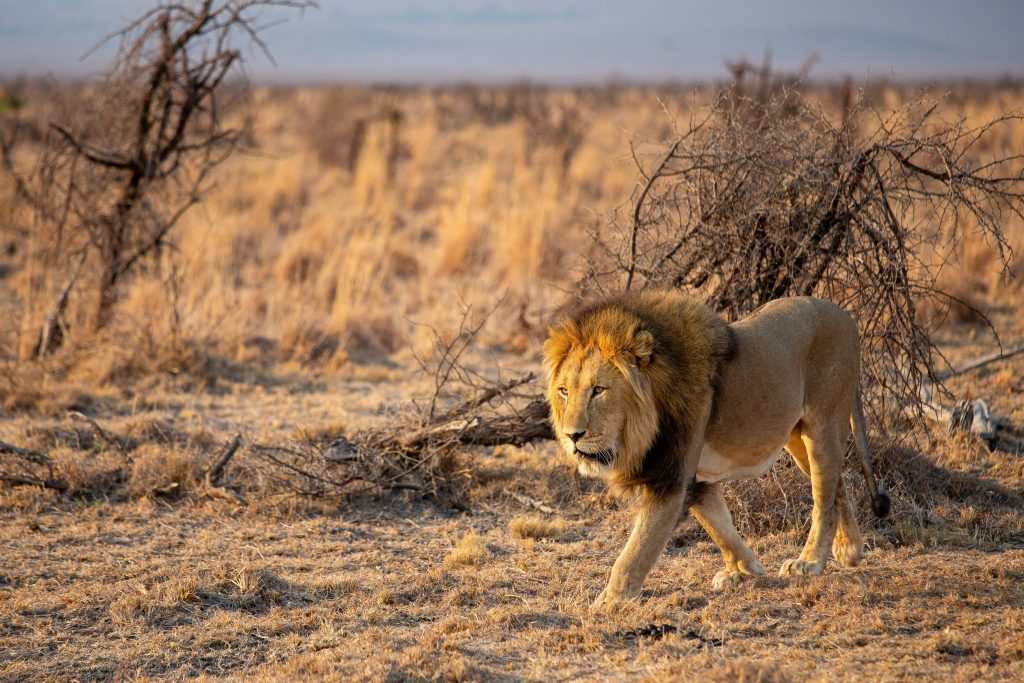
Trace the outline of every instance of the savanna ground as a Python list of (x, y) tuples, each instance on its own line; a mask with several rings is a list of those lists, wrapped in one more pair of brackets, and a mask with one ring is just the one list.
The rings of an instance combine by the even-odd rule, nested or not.
[[(33, 339), (68, 268), (43, 261), (10, 184), (0, 184), (2, 349), (0, 440), (47, 453), (71, 489), (62, 494), (22, 486), (0, 490), (0, 676), (3, 680), (146, 678), (539, 680), (665, 678), (760, 681), (861, 679), (1020, 680), (1024, 675), (1024, 355), (951, 379), (954, 396), (984, 397), (1012, 427), (991, 451), (975, 436), (946, 437), (942, 425), (873, 436), (880, 473), (895, 502), (891, 518), (873, 522), (862, 501), (860, 517), (870, 551), (861, 566), (788, 581), (773, 576), (782, 561), (798, 553), (808, 527), (809, 487), (786, 457), (760, 482), (735, 487), (730, 500), (737, 523), (770, 574), (723, 595), (709, 588), (722, 560), (699, 528), (687, 519), (646, 583), (642, 600), (608, 615), (588, 611), (629, 531), (629, 505), (576, 475), (551, 444), (456, 449), (443, 455), (444, 494), (352, 486), (333, 498), (303, 496), (282, 485), (252, 448), (389, 426), (414, 399), (428, 399), (435, 386), (416, 358), (429, 359), (435, 341), (457, 334), (464, 306), (477, 318), (494, 307), (465, 362), (489, 378), (537, 371), (545, 322), (574, 286), (589, 248), (588, 233), (628, 199), (636, 179), (628, 143), (671, 135), (670, 112), (682, 119), (712, 91), (619, 87), (577, 91), (462, 88), (436, 91), (350, 88), (256, 90), (250, 110), (254, 148), (222, 165), (207, 199), (184, 217), (169, 248), (125, 286), (115, 319), (103, 333), (75, 336), (54, 356), (30, 361)], [(992, 244), (966, 239), (944, 281), (957, 296), (989, 314), (1005, 343), (1024, 339), (1019, 259), (1001, 276)], [(997, 344), (971, 310), (932, 311), (939, 346), (955, 366), (991, 352)], [(1016, 86), (956, 87), (942, 103), (950, 117), (988, 118), (1024, 105)], [(203, 473), (237, 432), (243, 444), (223, 475), (227, 497), (203, 486)], [(22, 83), (23, 117), (44, 120), (60, 107)], [(85, 290), (70, 303), (69, 328), (81, 330), (92, 304)], [(906, 93), (892, 86), (871, 92), (879, 108), (897, 106)], [(1024, 147), (1024, 128), (993, 143), (1007, 151)], [(1005, 225), (1012, 246), (1024, 248), (1024, 225)], [(636, 632), (650, 623), (677, 628), (660, 638)], [(92, 416), (108, 435), (68, 416), (71, 410)], [(826, 106), (838, 96), (824, 87), (818, 94)], [(859, 473), (848, 467), (847, 479), (859, 489)], [(32, 144), (19, 151), (30, 166)]]

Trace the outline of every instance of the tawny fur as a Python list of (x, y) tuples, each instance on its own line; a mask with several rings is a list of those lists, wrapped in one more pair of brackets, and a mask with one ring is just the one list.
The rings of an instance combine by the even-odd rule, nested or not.
[[(782, 565), (782, 574), (821, 574), (831, 548), (841, 565), (854, 565), (862, 559), (863, 545), (851, 504), (841, 481), (841, 467), (851, 423), (860, 436), (865, 432), (859, 402), (858, 334), (852, 319), (831, 303), (804, 297), (774, 301), (730, 327), (705, 306), (673, 292), (647, 292), (619, 297), (583, 307), (553, 324), (543, 350), (549, 374), (548, 396), (555, 434), (583, 473), (605, 476), (614, 490), (638, 494), (638, 514), (632, 533), (596, 606), (635, 596), (671, 534), (684, 505), (691, 504), (693, 513), (722, 551), (727, 567), (712, 581), (715, 588), (727, 588), (765, 571), (735, 530), (721, 491), (721, 481), (759, 475), (769, 468), (784, 445), (811, 480), (814, 503), (811, 532), (801, 556)], [(865, 474), (877, 506), (888, 501), (873, 480), (865, 439), (858, 439)], [(685, 503), (687, 486), (700, 481), (701, 497)]]

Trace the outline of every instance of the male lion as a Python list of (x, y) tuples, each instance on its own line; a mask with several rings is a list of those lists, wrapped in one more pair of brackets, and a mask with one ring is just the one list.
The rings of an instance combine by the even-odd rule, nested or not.
[(813, 500), (812, 527), (801, 555), (782, 564), (780, 575), (822, 574), (831, 550), (842, 566), (855, 566), (863, 556), (863, 541), (840, 474), (851, 426), (876, 515), (886, 515), (889, 497), (879, 489), (872, 470), (859, 391), (858, 330), (851, 318), (831, 302), (805, 297), (772, 301), (730, 326), (705, 306), (673, 292), (632, 293), (586, 306), (561, 318), (551, 328), (543, 349), (549, 376), (548, 397), (555, 434), (582, 474), (606, 476), (615, 491), (636, 493), (639, 512), (626, 546), (614, 564), (608, 584), (593, 605), (599, 607), (639, 595), (642, 583), (664, 548), (684, 507), (689, 509), (722, 552), (727, 566), (713, 578), (713, 588), (724, 589), (765, 571), (736, 530), (722, 493), (721, 482), (758, 476), (770, 469), (784, 446), (811, 481)]

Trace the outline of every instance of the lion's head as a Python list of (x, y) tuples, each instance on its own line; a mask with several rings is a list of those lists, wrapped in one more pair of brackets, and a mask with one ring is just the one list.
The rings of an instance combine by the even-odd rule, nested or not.
[(549, 374), (548, 394), (554, 431), (566, 453), (575, 458), (581, 473), (595, 475), (634, 461), (645, 453), (657, 436), (658, 422), (650, 378), (646, 373), (655, 350), (655, 338), (640, 321), (626, 311), (609, 308), (581, 318), (566, 317), (552, 327), (544, 347), (545, 359)]
[(675, 292), (632, 293), (583, 307), (561, 317), (551, 328), (543, 349), (549, 379), (548, 394), (554, 431), (562, 446), (583, 474), (606, 474), (616, 490), (642, 489), (661, 494), (681, 485), (683, 449), (693, 435), (702, 429), (701, 416), (712, 400), (714, 379), (721, 363), (732, 352), (733, 339), (727, 325), (707, 307)]

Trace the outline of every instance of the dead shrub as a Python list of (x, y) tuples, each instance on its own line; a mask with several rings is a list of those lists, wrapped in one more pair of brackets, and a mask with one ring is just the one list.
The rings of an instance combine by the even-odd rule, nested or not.
[(241, 129), (229, 127), (225, 111), (244, 89), (227, 85), (244, 59), (239, 42), (267, 49), (260, 37), (262, 11), (275, 5), (302, 9), (316, 4), (305, 0), (243, 0), (239, 2), (191, 2), (157, 5), (102, 42), (116, 42), (116, 54), (105, 80), (77, 92), (79, 101), (61, 107), (49, 126), (38, 158), (29, 174), (16, 170), (11, 136), (0, 136), (0, 161), (15, 184), (18, 194), (36, 213), (33, 246), (45, 264), (58, 275), (43, 285), (41, 294), (51, 299), (39, 333), (34, 355), (45, 355), (60, 347), (68, 338), (69, 305), (81, 279), (89, 293), (78, 302), (93, 309), (78, 316), (90, 332), (104, 328), (110, 323), (124, 283), (141, 269), (155, 266), (171, 241), (172, 229), (207, 190), (210, 172), (229, 157), (243, 137)]
[(594, 231), (596, 250), (580, 289), (600, 292), (661, 287), (688, 289), (733, 321), (776, 297), (811, 294), (832, 300), (856, 317), (861, 333), (865, 389), (878, 419), (919, 405), (922, 379), (936, 380), (934, 345), (916, 317), (918, 302), (924, 297), (954, 298), (939, 288), (936, 278), (969, 229), (983, 236), (1005, 267), (1010, 252), (1001, 222), (1006, 215), (1024, 219), (1024, 153), (1014, 152), (992, 158), (978, 157), (983, 142), (1024, 120), (1022, 113), (1003, 115), (980, 125), (940, 119), (937, 102), (914, 101), (884, 113), (854, 101), (839, 123), (797, 91), (785, 90), (778, 96), (751, 101), (728, 91), (687, 125), (651, 164), (636, 159), (641, 174), (629, 213), (614, 216), (609, 228)]
[(195, 453), (174, 445), (160, 445), (151, 443), (143, 445), (132, 451), (132, 460), (126, 492), (131, 497), (159, 496), (178, 497), (185, 495), (194, 490), (202, 479), (203, 465)]
[(458, 509), (466, 509), (466, 495), (475, 475), (467, 463), (466, 445), (522, 444), (550, 436), (546, 405), (536, 397), (536, 389), (526, 390), (536, 378), (532, 374), (500, 382), (467, 367), (461, 360), (494, 310), (474, 319), (470, 307), (465, 307), (456, 332), (443, 336), (434, 329), (434, 357), (419, 360), (422, 369), (434, 381), (434, 392), (394, 411), (387, 427), (363, 431), (326, 440), (299, 439), (288, 443), (255, 445), (254, 452), (262, 460), (261, 474), (276, 488), (312, 498), (347, 497), (358, 491), (413, 491)]

